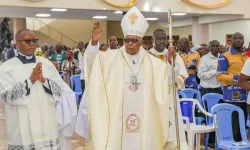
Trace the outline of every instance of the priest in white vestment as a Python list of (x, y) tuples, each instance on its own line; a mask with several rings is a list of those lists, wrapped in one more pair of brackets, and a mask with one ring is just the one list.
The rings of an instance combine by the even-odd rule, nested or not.
[(99, 41), (102, 35), (102, 30), (99, 21), (95, 23), (92, 35), (92, 39), (85, 53), (87, 77), (87, 88), (86, 94), (90, 126), (90, 140), (86, 148), (88, 150), (162, 150), (167, 147), (167, 143), (169, 128), (169, 117), (168, 80), (166, 72), (166, 63), (147, 53), (142, 46), (142, 39), (149, 25), (139, 10), (135, 6), (126, 13), (121, 22), (122, 29), (125, 37), (124, 41), (125, 45), (118, 51), (98, 52), (99, 45)]
[[(170, 91), (169, 92), (169, 100), (170, 110), (169, 112), (170, 124), (168, 142), (167, 149), (173, 149), (177, 147), (176, 136), (176, 132), (175, 117), (174, 106), (173, 92), (172, 85), (172, 81), (171, 60), (171, 56), (175, 56), (174, 59), (174, 69), (176, 76), (176, 80), (177, 86), (179, 90), (185, 88), (185, 80), (188, 76), (188, 73), (182, 59), (181, 58), (177, 52), (176, 54), (174, 47), (169, 47), (169, 51), (167, 48), (166, 50), (167, 44), (167, 37), (165, 31), (161, 29), (158, 29), (153, 32), (152, 40), (153, 44), (153, 48), (151, 49), (150, 49), (149, 53), (162, 60), (166, 62), (167, 65), (168, 81)], [(181, 150), (188, 150), (188, 146), (186, 140), (184, 128), (182, 118), (182, 114), (181, 114), (179, 102), (178, 103), (178, 113), (179, 117), (178, 118), (179, 130), (180, 138)], [(177, 95), (176, 99), (178, 100), (178, 94), (175, 95)]]
[(52, 63), (48, 60), (42, 57), (33, 56), (38, 40), (33, 32), (27, 29), (23, 29), (16, 33), (16, 44), (20, 51), (19, 55), (3, 63), (0, 67), (0, 91), (1, 99), (5, 100), (5, 105), (8, 142), (8, 150), (32, 150), (36, 149), (43, 150), (59, 150), (60, 148), (59, 144), (57, 120), (54, 105), (60, 98), (60, 93), (63, 92), (63, 85), (65, 84)]
[(114, 36), (110, 36), (108, 40), (108, 46), (109, 46), (107, 51), (110, 50), (119, 50), (120, 46), (119, 46), (117, 38)]

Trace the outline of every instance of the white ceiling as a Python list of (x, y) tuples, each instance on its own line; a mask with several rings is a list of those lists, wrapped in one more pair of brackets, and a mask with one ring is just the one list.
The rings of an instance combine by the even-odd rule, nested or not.
[[(39, 8), (19, 7), (8, 7), (0, 6), (0, 17), (10, 17), (23, 18), (27, 17), (31, 18), (35, 18), (37, 13), (47, 13), (52, 14), (50, 18), (61, 19), (78, 19), (91, 20), (93, 16), (105, 16), (109, 17), (105, 20), (113, 21), (117, 21), (121, 20), (122, 16), (122, 14), (115, 14), (114, 11), (102, 10), (95, 10), (71, 9), (65, 12), (51, 12), (49, 8)], [(168, 16), (167, 13), (159, 12), (143, 12), (144, 16), (147, 17), (155, 17), (159, 18), (158, 21), (167, 21)], [(188, 14), (185, 16), (173, 16), (173, 20), (186, 19), (191, 18), (197, 16), (204, 16), (209, 14)]]

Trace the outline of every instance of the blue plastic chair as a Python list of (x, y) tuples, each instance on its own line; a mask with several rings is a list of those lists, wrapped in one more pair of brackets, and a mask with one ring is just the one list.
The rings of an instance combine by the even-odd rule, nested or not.
[(184, 117), (188, 118), (188, 120), (183, 120), (184, 128), (184, 129), (188, 134), (188, 138), (189, 144), (188, 142), (189, 148), (190, 150), (193, 149), (194, 140), (194, 136), (197, 135), (196, 140), (197, 144), (195, 144), (197, 147), (198, 149), (200, 145), (200, 134), (205, 133), (213, 132), (214, 131), (214, 127), (213, 126), (205, 125), (200, 125), (196, 122), (193, 120), (196, 118), (195, 115), (195, 107), (198, 106), (198, 107), (204, 115), (211, 116), (213, 115), (209, 113), (204, 110), (197, 99), (187, 98), (183, 98), (181, 99), (180, 100), (181, 112)]
[[(249, 150), (250, 148), (250, 144), (247, 139), (245, 128), (245, 119), (244, 114), (241, 108), (238, 107), (230, 104), (218, 104), (212, 107), (212, 114), (214, 121), (215, 119), (214, 123), (216, 130), (216, 135), (219, 149), (236, 150)], [(238, 112), (239, 118), (240, 131), (242, 139), (242, 142), (246, 143), (246, 146), (236, 146), (232, 143), (235, 143), (233, 135), (232, 124), (232, 113), (234, 112)]]
[[(204, 108), (203, 104), (201, 100), (201, 95), (199, 91), (191, 88), (186, 88), (183, 90), (181, 91), (184, 92), (186, 96), (186, 98), (190, 98), (197, 99), (200, 103), (203, 108)], [(204, 121), (206, 120), (202, 117), (196, 117), (196, 120), (197, 124), (201, 125), (203, 121)]]
[(246, 126), (248, 126), (248, 135), (250, 135), (250, 116), (249, 114), (247, 118), (247, 122)]
[(197, 86), (197, 89), (200, 91), (202, 87), (200, 84)]
[[(206, 94), (202, 96), (202, 101), (204, 105), (204, 107), (207, 112), (211, 113), (211, 110), (214, 105), (221, 103), (223, 103), (223, 95), (215, 93), (208, 93), (210, 94)], [(212, 127), (213, 123), (213, 118), (208, 116), (206, 116), (206, 123), (207, 125), (211, 125)], [(207, 150), (208, 145), (209, 133), (206, 134), (205, 150)]]
[(81, 104), (80, 103), (80, 96), (82, 95), (82, 91), (81, 84), (80, 75), (78, 74), (76, 75), (72, 75), (70, 78), (70, 86), (73, 90), (73, 85), (74, 87), (74, 91), (76, 94), (77, 105)]
[(186, 96), (184, 92), (180, 91), (178, 91), (179, 98), (186, 98)]
[(196, 99), (200, 102), (201, 105), (204, 109), (201, 99), (201, 95), (199, 91), (194, 89), (189, 88), (185, 88), (185, 89), (181, 91), (184, 92), (187, 98), (191, 98)]
[(64, 78), (64, 73), (62, 73), (60, 74), (61, 78)]

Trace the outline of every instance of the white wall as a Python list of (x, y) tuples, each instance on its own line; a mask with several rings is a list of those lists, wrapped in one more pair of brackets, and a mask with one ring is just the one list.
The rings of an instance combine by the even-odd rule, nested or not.
[(242, 33), (245, 37), (245, 45), (249, 45), (248, 44), (250, 41), (250, 20), (238, 20), (240, 21), (223, 22), (219, 23), (211, 24), (211, 36), (212, 40), (214, 39), (219, 41), (221, 44), (225, 45), (226, 41), (226, 34), (232, 34), (236, 32), (238, 32)]
[[(41, 35), (43, 36), (37, 35), (37, 37), (43, 39), (40, 41), (46, 42), (45, 36), (42, 35), (45, 35), (54, 40), (52, 41), (57, 41), (62, 43), (70, 47), (72, 47), (76, 45), (79, 41), (88, 42), (90, 41), (92, 34), (92, 30), (94, 22), (94, 20), (80, 20), (60, 19), (39, 19), (39, 21), (31, 19), (27, 19), (27, 28), (32, 30), (41, 32), (42, 34)], [(101, 42), (106, 42), (107, 40), (107, 30), (105, 30), (102, 39), (101, 37)], [(100, 21), (101, 25), (101, 27), (106, 29), (107, 27), (107, 21)], [(43, 22), (41, 24), (40, 20), (41, 21)], [(52, 40), (47, 40), (50, 41)]]
[[(123, 38), (124, 37), (120, 26), (120, 22), (116, 21), (108, 21), (107, 25), (108, 29), (108, 37), (111, 36), (115, 36), (119, 38)], [(150, 22), (149, 25), (149, 27), (146, 33), (145, 32), (145, 36), (152, 36), (153, 32), (157, 29), (164, 29), (168, 35), (168, 28), (166, 28), (167, 22), (165, 23)], [(188, 37), (188, 35), (192, 35), (192, 26), (186, 26), (182, 27), (174, 27), (173, 30), (173, 35), (179, 35), (181, 39), (183, 37)]]

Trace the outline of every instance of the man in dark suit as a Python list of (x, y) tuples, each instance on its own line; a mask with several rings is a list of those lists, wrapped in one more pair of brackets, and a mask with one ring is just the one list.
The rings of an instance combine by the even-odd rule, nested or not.
[(7, 59), (10, 59), (16, 56), (16, 51), (15, 53), (16, 48), (16, 45), (15, 44), (11, 45), (11, 47), (12, 48), (8, 49), (7, 54)]

